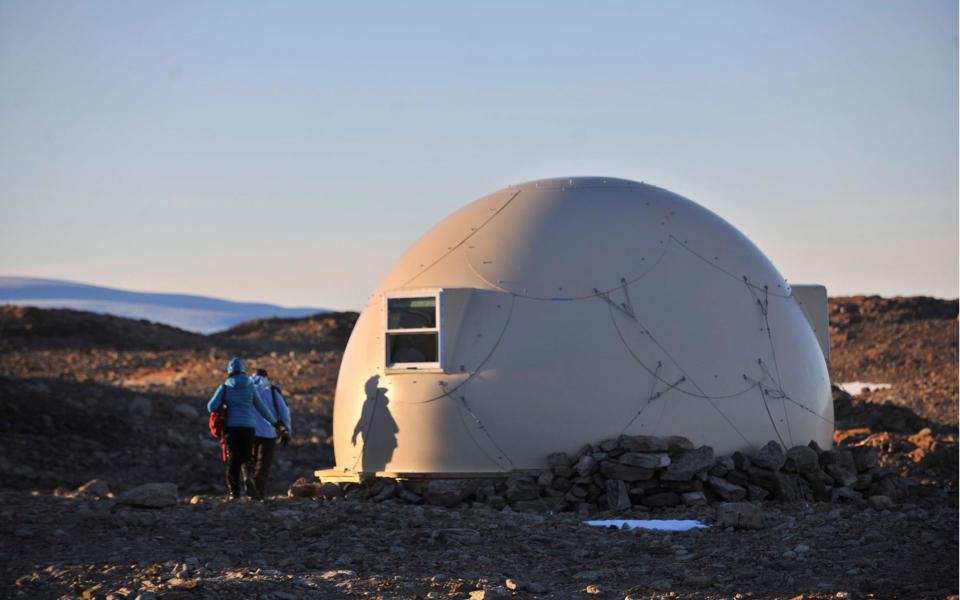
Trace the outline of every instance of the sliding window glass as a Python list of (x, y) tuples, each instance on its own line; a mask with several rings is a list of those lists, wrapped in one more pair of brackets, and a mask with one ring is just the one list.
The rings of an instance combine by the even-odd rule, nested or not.
[(440, 333), (441, 311), (441, 291), (432, 292), (395, 292), (386, 294), (386, 366), (391, 369), (402, 370), (432, 370), (439, 369), (441, 365), (441, 337)]

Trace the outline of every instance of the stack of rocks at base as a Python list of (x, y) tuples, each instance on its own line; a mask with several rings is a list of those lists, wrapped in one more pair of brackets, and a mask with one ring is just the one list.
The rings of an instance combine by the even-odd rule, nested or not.
[(477, 480), (466, 479), (399, 482), (381, 478), (362, 484), (326, 484), (312, 488), (319, 497), (381, 501), (390, 499), (452, 507), (465, 503), (484, 504), (500, 510), (508, 506), (522, 512), (567, 511), (589, 514), (599, 511), (702, 505), (714, 502), (761, 501), (844, 501), (866, 503), (879, 510), (890, 507), (905, 494), (895, 468), (878, 466), (878, 449), (867, 445), (823, 450), (813, 442), (786, 450), (773, 440), (751, 455), (737, 452), (731, 456), (715, 457), (711, 446), (696, 447), (685, 437), (622, 436), (582, 448), (575, 456), (557, 452), (548, 456), (546, 469), (515, 472), (505, 479)]

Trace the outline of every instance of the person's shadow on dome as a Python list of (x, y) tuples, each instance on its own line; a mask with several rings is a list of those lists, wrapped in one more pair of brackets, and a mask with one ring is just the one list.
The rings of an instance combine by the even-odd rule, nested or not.
[(365, 400), (350, 442), (356, 447), (358, 435), (362, 437), (360, 472), (373, 472), (384, 471), (397, 446), (397, 435), (399, 428), (389, 409), (389, 400), (386, 395), (387, 389), (378, 386), (380, 375), (374, 375), (365, 382)]

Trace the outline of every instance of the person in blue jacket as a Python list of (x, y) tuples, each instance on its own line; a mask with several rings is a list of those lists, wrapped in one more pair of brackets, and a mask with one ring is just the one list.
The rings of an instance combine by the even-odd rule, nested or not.
[(217, 388), (207, 405), (208, 411), (212, 413), (225, 403), (227, 411), (225, 440), (228, 460), (227, 473), (227, 485), (230, 499), (242, 499), (242, 472), (252, 469), (253, 449), (257, 412), (276, 429), (277, 435), (287, 435), (286, 428), (263, 402), (252, 382), (246, 375), (244, 366), (239, 358), (235, 357), (230, 360), (227, 368), (228, 376), (225, 382)]
[[(253, 451), (253, 470), (247, 472), (247, 494), (253, 500), (260, 501), (264, 500), (269, 473), (275, 453), (278, 434), (275, 430), (259, 413), (256, 417), (256, 426)], [(263, 401), (273, 412), (278, 419), (287, 429), (287, 435), (279, 435), (281, 445), (286, 446), (290, 439), (292, 429), (289, 409), (278, 386), (272, 383), (265, 369), (257, 369), (256, 375), (251, 378), (251, 382), (258, 391)]]

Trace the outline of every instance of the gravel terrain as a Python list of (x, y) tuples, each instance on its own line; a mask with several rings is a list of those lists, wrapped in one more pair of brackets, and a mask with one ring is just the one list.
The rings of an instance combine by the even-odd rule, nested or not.
[[(696, 519), (711, 527), (683, 532), (609, 529), (585, 526), (581, 514), (496, 510), (479, 501), (450, 507), (408, 503), (398, 496), (374, 502), (360, 492), (326, 501), (286, 496), (291, 483), (333, 463), (330, 439), (333, 392), (342, 349), (357, 314), (343, 313), (251, 322), (209, 337), (148, 323), (68, 311), (0, 307), (0, 391), (7, 418), (0, 423), (0, 597), (47, 598), (469, 598), (949, 598), (958, 592), (957, 399), (957, 302), (918, 298), (831, 298), (832, 379), (892, 383), (892, 389), (851, 396), (835, 390), (838, 447), (872, 446), (880, 452), (880, 464), (895, 470), (901, 484), (891, 506), (878, 506), (854, 498), (833, 502), (791, 501), (661, 507), (632, 506), (615, 511), (599, 508), (589, 518)], [(222, 502), (224, 479), (218, 446), (206, 431), (205, 401), (223, 378), (223, 365), (236, 353), (252, 368), (267, 367), (284, 389), (294, 416), (294, 442), (278, 452), (267, 503)]]

